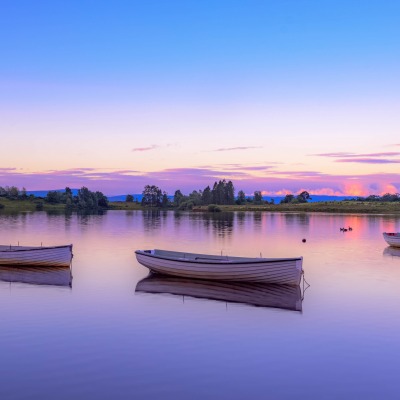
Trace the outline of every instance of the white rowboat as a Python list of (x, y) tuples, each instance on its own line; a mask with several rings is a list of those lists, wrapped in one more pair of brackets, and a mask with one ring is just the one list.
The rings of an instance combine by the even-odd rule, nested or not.
[(390, 246), (399, 247), (400, 247), (400, 232), (396, 233), (389, 233), (385, 232), (384, 231), (383, 236), (385, 240)]
[(156, 249), (154, 250), (139, 250), (135, 251), (138, 262), (148, 268), (153, 272), (186, 278), (239, 282), (251, 282), (292, 285), (299, 285), (303, 271), (302, 268), (303, 257), (293, 258), (254, 258), (223, 256), (176, 252)]
[(45, 247), (36, 247), (14, 246), (0, 246), (0, 265), (17, 266), (44, 266), (67, 267), (70, 265), (72, 257), (72, 245)]
[(268, 307), (296, 311), (302, 311), (302, 303), (301, 290), (299, 286), (287, 285), (276, 285), (261, 283), (237, 282), (223, 282), (181, 278), (156, 274), (151, 274), (139, 282), (138, 281), (135, 291), (140, 293), (167, 294), (227, 302), (228, 303), (237, 303), (246, 304), (259, 307)]

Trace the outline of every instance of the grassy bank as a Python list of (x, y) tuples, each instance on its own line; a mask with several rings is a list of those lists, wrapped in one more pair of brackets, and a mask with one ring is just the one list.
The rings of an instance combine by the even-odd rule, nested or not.
[[(343, 201), (341, 202), (322, 202), (314, 203), (292, 204), (260, 205), (253, 205), (249, 204), (238, 206), (239, 205), (217, 206), (223, 211), (247, 211), (270, 212), (313, 212), (336, 213), (395, 214), (400, 214), (400, 202), (365, 202)], [(43, 211), (62, 211), (66, 208), (64, 204), (58, 204), (52, 205), (38, 199), (32, 200), (11, 200), (4, 198), (0, 198), (0, 210), (17, 212), (22, 211), (37, 211), (37, 203), (43, 203)], [(126, 202), (122, 201), (109, 203), (109, 210), (123, 210), (127, 211), (134, 210), (148, 210), (149, 208), (143, 207), (139, 204), (132, 202)], [(199, 206), (192, 209), (192, 212), (208, 212), (208, 206)], [(174, 208), (169, 208), (166, 210), (177, 210)], [(5, 206), (2, 209), (1, 205)]]
[(109, 205), (109, 209), (114, 210), (142, 210), (146, 208), (142, 207), (140, 203), (120, 201), (116, 202), (110, 202)]
[[(251, 211), (274, 212), (314, 212), (337, 213), (350, 213), (383, 214), (400, 214), (400, 203), (392, 202), (363, 202), (343, 201), (341, 202), (321, 202), (297, 204), (256, 205), (239, 205), (217, 206), (223, 211)], [(193, 208), (193, 211), (206, 212), (207, 210), (207, 206)]]
[(22, 211), (38, 211), (37, 205), (42, 203), (43, 207), (42, 209), (47, 211), (56, 210), (65, 210), (65, 204), (56, 204), (54, 205), (46, 203), (42, 200), (38, 199), (32, 200), (12, 200), (5, 198), (0, 198), (0, 213), (2, 210), (7, 211), (11, 211), (15, 212)]
[[(322, 202), (314, 203), (292, 204), (260, 205), (234, 205), (218, 206), (220, 210), (225, 212), (234, 211), (251, 211), (274, 212), (314, 212), (337, 213), (393, 214), (400, 214), (400, 203), (392, 202), (363, 202), (343, 201), (341, 202)], [(110, 209), (115, 210), (147, 210), (149, 209), (138, 204), (133, 202), (129, 203), (123, 201), (110, 203)], [(198, 206), (193, 208), (192, 212), (208, 212), (208, 206)], [(176, 208), (167, 208), (170, 210), (176, 210)]]

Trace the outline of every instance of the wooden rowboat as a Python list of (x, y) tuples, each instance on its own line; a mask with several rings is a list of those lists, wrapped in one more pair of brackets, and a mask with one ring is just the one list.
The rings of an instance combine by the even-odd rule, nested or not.
[(66, 267), (70, 265), (72, 258), (72, 245), (45, 247), (36, 247), (14, 246), (0, 246), (0, 265), (6, 265), (10, 266), (14, 265), (31, 266), (41, 266)]
[(299, 286), (283, 285), (274, 285), (262, 283), (234, 282), (223, 282), (181, 278), (156, 274), (152, 274), (137, 283), (135, 292), (159, 294), (163, 293), (211, 300), (222, 301), (230, 303), (238, 303), (251, 305), (259, 307), (266, 307), (277, 308), (295, 311), (302, 311), (302, 305), (301, 290)]
[(302, 257), (294, 258), (254, 258), (223, 256), (176, 252), (156, 249), (154, 250), (139, 250), (135, 251), (138, 262), (148, 268), (153, 272), (187, 278), (240, 282), (251, 282), (292, 285), (299, 285), (303, 271), (302, 268)]
[(67, 287), (72, 287), (72, 278), (71, 269), (68, 267), (41, 267), (35, 266), (31, 267), (23, 266), (0, 266), (0, 281), (12, 283), (22, 283), (34, 285), (69, 286)]
[(384, 239), (390, 246), (399, 247), (400, 247), (400, 232), (396, 233), (390, 233), (384, 232), (383, 235)]

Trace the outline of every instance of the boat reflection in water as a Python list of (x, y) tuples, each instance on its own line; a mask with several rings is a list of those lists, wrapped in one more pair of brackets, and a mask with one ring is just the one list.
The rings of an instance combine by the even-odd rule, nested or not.
[(398, 247), (389, 246), (384, 249), (383, 254), (385, 256), (389, 256), (400, 257), (400, 248)]
[(14, 283), (23, 283), (37, 285), (68, 286), (72, 288), (72, 275), (70, 267), (50, 267), (8, 266), (0, 266), (0, 281)]
[(149, 293), (166, 293), (175, 295), (221, 301), (226, 302), (239, 303), (262, 307), (266, 307), (277, 308), (296, 311), (302, 311), (302, 296), (300, 286), (280, 285), (257, 283), (228, 282), (188, 279), (150, 273), (147, 277), (138, 282), (135, 291)]

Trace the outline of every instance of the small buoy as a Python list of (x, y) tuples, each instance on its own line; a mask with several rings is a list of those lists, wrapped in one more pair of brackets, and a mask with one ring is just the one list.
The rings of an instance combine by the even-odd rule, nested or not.
[(302, 242), (305, 243), (306, 241), (305, 237), (304, 239), (303, 237)]

